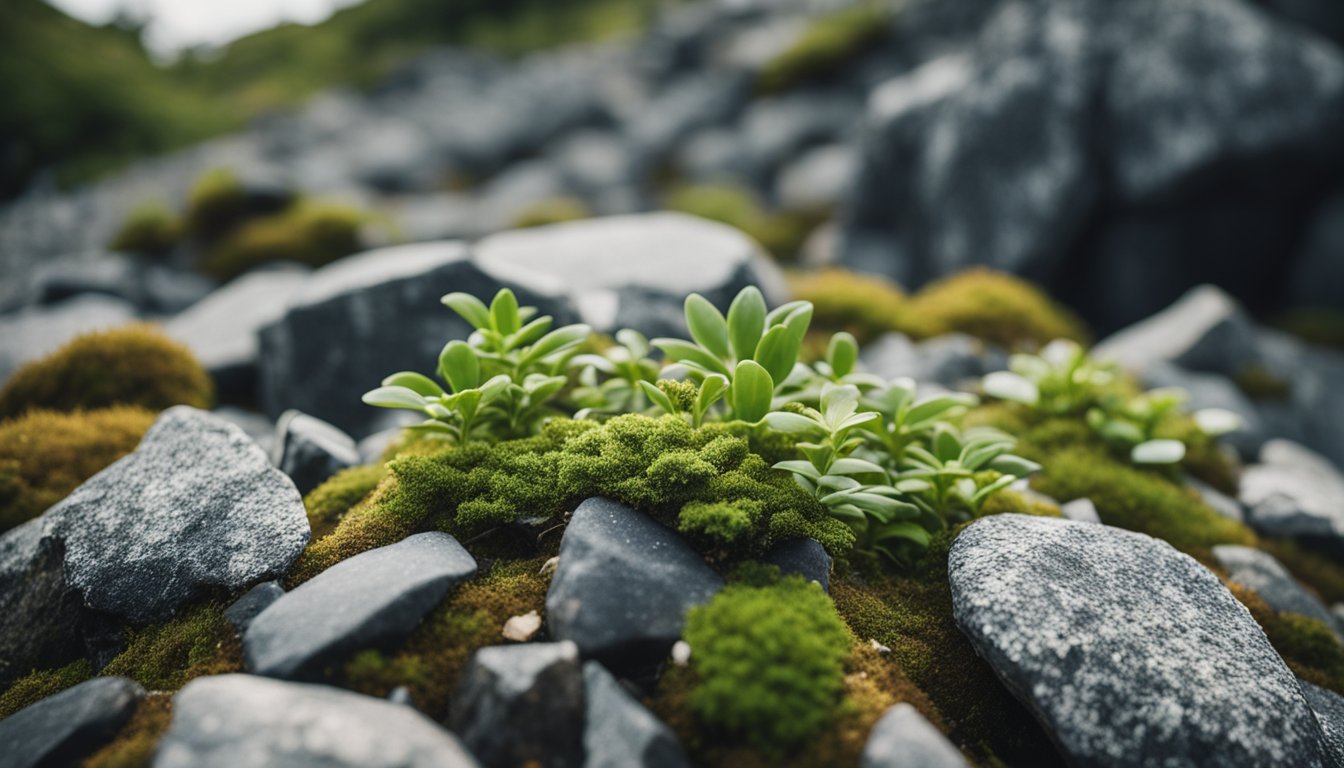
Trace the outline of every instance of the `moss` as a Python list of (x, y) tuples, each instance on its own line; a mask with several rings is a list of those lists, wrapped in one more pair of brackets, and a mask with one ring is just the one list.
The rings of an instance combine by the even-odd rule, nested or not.
[(1252, 590), (1237, 583), (1225, 581), (1226, 586), (1248, 609), (1264, 630), (1271, 644), (1296, 675), (1314, 684), (1344, 695), (1344, 646), (1328, 626), (1319, 620), (1293, 613), (1276, 611)]
[(807, 236), (825, 217), (824, 212), (768, 212), (759, 198), (748, 188), (732, 183), (684, 184), (670, 191), (665, 201), (665, 208), (698, 216), (735, 227), (754, 239), (779, 261), (793, 261)]
[(890, 16), (883, 7), (874, 3), (864, 3), (816, 18), (791, 46), (766, 63), (758, 74), (758, 88), (764, 92), (777, 92), (791, 88), (807, 81), (832, 75), (859, 56), (886, 38), (890, 30)]
[(318, 267), (355, 252), (361, 248), (360, 232), (364, 217), (359, 211), (343, 205), (311, 202), (300, 202), (282, 212), (249, 220), (219, 241), (203, 261), (202, 268), (209, 274), (221, 280), (231, 279), (253, 268), (267, 263), (292, 262)]
[(1262, 365), (1255, 364), (1239, 370), (1233, 377), (1233, 381), (1244, 394), (1256, 401), (1281, 401), (1291, 397), (1292, 388), (1291, 382)]
[(219, 237), (241, 222), (247, 213), (247, 202), (244, 188), (234, 173), (226, 168), (215, 168), (205, 172), (197, 179), (188, 195), (185, 219), (187, 229), (195, 236), (208, 241)]
[(126, 649), (109, 663), (99, 674), (125, 676), (134, 679), (150, 690), (163, 691), (177, 690), (195, 677), (242, 671), (241, 644), (233, 627), (222, 614), (228, 603), (221, 601), (208, 601), (179, 611), (178, 615), (163, 622), (130, 631)]
[(153, 413), (138, 407), (122, 406), (85, 412), (63, 413), (48, 411), (31, 411), (13, 420), (0, 422), (0, 533), (37, 516), (62, 499), (91, 476), (134, 449), (155, 418)]
[(212, 381), (188, 348), (166, 336), (153, 325), (135, 324), (112, 330), (85, 334), (75, 338), (47, 357), (22, 366), (0, 391), (0, 417), (10, 418), (32, 409), (47, 409), (59, 411), (89, 410), (121, 405), (136, 405), (156, 411), (180, 404), (209, 409), (214, 397)]
[(82, 659), (55, 670), (36, 670), (17, 680), (0, 696), (0, 720), (38, 701), (72, 687), (93, 677), (93, 671), (88, 661)]
[(108, 246), (113, 250), (153, 257), (161, 257), (169, 253), (182, 239), (183, 232), (181, 220), (165, 206), (159, 203), (146, 203), (138, 206), (131, 211)]
[(829, 599), (817, 584), (792, 575), (769, 587), (730, 585), (705, 604), (689, 611), (684, 637), (692, 649), (692, 662), (699, 681), (687, 700), (690, 707), (708, 727), (744, 741), (759, 752), (774, 755), (785, 753), (821, 731), (833, 721), (844, 684), (844, 664), (851, 646), (850, 637)]
[(571, 197), (556, 197), (537, 202), (525, 208), (514, 220), (513, 226), (517, 228), (528, 228), (585, 219), (592, 215), (582, 200)]
[(1260, 546), (1279, 560), (1294, 577), (1314, 590), (1326, 604), (1344, 603), (1344, 564), (1337, 558), (1308, 548), (1299, 542), (1286, 539), (1261, 539)]
[(511, 617), (534, 611), (544, 617), (549, 577), (539, 575), (545, 556), (524, 560), (495, 562), (487, 574), (464, 585), (431, 612), (400, 648), (390, 651), (368, 650), (354, 656), (344, 667), (342, 673), (346, 686), (370, 695), (384, 696), (397, 686), (406, 686), (416, 707), (438, 720), (447, 718), (450, 697), (467, 662), (478, 648), (505, 642), (502, 633), (504, 623)]
[(797, 274), (791, 277), (791, 288), (796, 299), (811, 301), (814, 307), (812, 329), (827, 336), (843, 330), (850, 333), (861, 343), (866, 343), (886, 332), (911, 328), (915, 321), (910, 316), (909, 299), (900, 286), (882, 277), (860, 274), (837, 268)]
[(911, 314), (924, 327), (915, 329), (920, 336), (937, 335), (950, 332), (961, 332), (1009, 348), (1036, 347), (1059, 337), (1086, 343), (1091, 335), (1081, 320), (1069, 310), (1051, 300), (1046, 294), (1029, 282), (1015, 276), (982, 268), (972, 268), (937, 281), (923, 288), (911, 301)]
[(731, 502), (690, 502), (683, 506), (678, 518), (678, 530), (691, 540), (700, 542), (702, 547), (708, 548), (717, 546), (732, 547), (746, 537), (758, 526), (763, 513), (762, 504), (751, 499), (742, 499)]
[(161, 738), (171, 724), (172, 714), (172, 696), (162, 693), (152, 693), (142, 700), (129, 720), (119, 731), (115, 739), (81, 762), (81, 768), (141, 768), (149, 766)]
[(386, 468), (381, 463), (347, 468), (339, 472), (311, 491), (304, 499), (313, 539), (324, 536), (332, 531), (348, 511), (372, 492), (387, 474)]

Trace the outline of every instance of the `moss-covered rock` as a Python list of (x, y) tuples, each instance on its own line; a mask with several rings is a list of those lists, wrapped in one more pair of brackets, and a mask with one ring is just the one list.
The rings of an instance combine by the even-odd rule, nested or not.
[(819, 17), (806, 29), (792, 45), (763, 66), (758, 76), (758, 88), (764, 92), (775, 92), (788, 89), (804, 82), (833, 74), (888, 36), (891, 22), (890, 15), (882, 5), (870, 2), (860, 4)]
[(862, 344), (872, 340), (886, 332), (908, 330), (915, 326), (915, 320), (910, 317), (909, 298), (899, 285), (883, 277), (860, 274), (836, 267), (793, 275), (790, 281), (796, 299), (810, 301), (814, 307), (812, 330), (828, 338), (833, 333), (843, 331), (850, 333)]
[(1329, 627), (1319, 620), (1293, 613), (1276, 611), (1251, 589), (1237, 583), (1225, 581), (1226, 586), (1248, 609), (1264, 630), (1271, 644), (1297, 676), (1316, 685), (1344, 695), (1344, 645)]
[(62, 499), (92, 475), (133, 450), (156, 417), (152, 412), (139, 407), (122, 406), (91, 411), (66, 413), (40, 410), (28, 412), (12, 420), (0, 422), (0, 533), (37, 516)]
[(365, 216), (356, 209), (337, 204), (302, 201), (279, 213), (250, 219), (221, 238), (208, 254), (202, 265), (204, 271), (221, 280), (230, 279), (260, 265), (277, 262), (292, 262), (318, 267), (360, 250), (361, 246), (360, 232)]
[(582, 200), (572, 197), (556, 197), (546, 199), (528, 206), (518, 214), (513, 223), (514, 228), (527, 228), (578, 220), (589, 218), (592, 214)]
[(910, 315), (920, 324), (913, 335), (929, 336), (952, 332), (961, 332), (1009, 348), (1035, 347), (1057, 338), (1086, 342), (1091, 336), (1083, 322), (1069, 310), (1052, 300), (1041, 290), (1029, 282), (1015, 276), (982, 268), (972, 268), (928, 284), (912, 298)]
[(387, 475), (386, 467), (380, 463), (347, 468), (337, 473), (310, 492), (304, 499), (313, 539), (317, 539), (331, 532), (347, 512), (371, 493)]
[(198, 178), (188, 194), (185, 218), (186, 229), (193, 235), (207, 241), (217, 238), (241, 222), (247, 213), (247, 203), (245, 191), (241, 182), (233, 172), (225, 168), (216, 168), (207, 171)]
[(160, 203), (143, 203), (132, 210), (108, 246), (112, 250), (153, 257), (162, 257), (171, 251), (183, 238), (183, 225), (181, 219), (164, 205)]
[(72, 340), (47, 357), (27, 364), (15, 372), (0, 392), (0, 418), (11, 418), (34, 408), (60, 411), (89, 410), (122, 405), (134, 405), (157, 411), (180, 404), (209, 409), (214, 399), (213, 382), (189, 349), (166, 336), (153, 325), (135, 324), (107, 331), (84, 334)]
[(36, 670), (17, 680), (0, 696), (0, 720), (22, 709), (42, 699), (60, 692), (91, 678), (93, 674), (92, 668), (87, 660), (81, 659), (55, 670)]

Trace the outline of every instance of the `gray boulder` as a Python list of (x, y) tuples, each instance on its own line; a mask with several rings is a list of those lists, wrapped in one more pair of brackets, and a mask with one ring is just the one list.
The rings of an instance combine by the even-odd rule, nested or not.
[(136, 318), (135, 308), (124, 300), (105, 295), (89, 294), (75, 297), (51, 306), (29, 308), (14, 314), (0, 317), (0, 384), (23, 364), (48, 355), (68, 341), (84, 333), (106, 330), (133, 322)]
[(322, 766), (326, 768), (475, 768), (478, 764), (455, 737), (410, 707), (330, 687), (279, 681), (241, 673), (198, 678), (187, 685), (174, 697), (172, 722), (153, 759), (154, 768), (266, 768), (270, 766)]
[(1246, 510), (1246, 521), (1258, 530), (1269, 535), (1320, 539), (1327, 543), (1344, 544), (1344, 478), (1327, 459), (1295, 443), (1277, 439), (1267, 442), (1261, 450), (1260, 463), (1247, 467), (1242, 476), (1239, 492), (1239, 500)]
[(777, 542), (765, 555), (765, 562), (777, 566), (783, 575), (799, 575), (807, 580), (817, 582), (823, 590), (829, 592), (829, 581), (832, 563), (832, 559), (820, 543), (810, 538), (798, 538)]
[(245, 633), (254, 618), (286, 593), (279, 581), (268, 581), (255, 586), (232, 603), (224, 612), (224, 616), (240, 636)]
[(583, 768), (689, 768), (690, 763), (672, 731), (645, 708), (598, 662), (590, 661), (583, 664), (583, 676), (586, 713), (583, 740), (584, 754)]
[(257, 674), (290, 679), (315, 679), (330, 665), (359, 650), (389, 644), (405, 637), (449, 591), (476, 573), (476, 562), (453, 537), (440, 531), (416, 534), (392, 545), (370, 550), (338, 563), (279, 598), (252, 620), (242, 640), (247, 669)]
[(95, 475), (43, 515), (43, 536), (58, 540), (65, 550), (64, 573), (69, 586), (80, 591), (87, 606), (140, 624), (169, 616), (181, 605), (210, 587), (235, 589), (284, 575), (308, 541), (310, 531), (302, 501), (289, 478), (271, 466), (264, 453), (238, 428), (207, 413), (179, 405), (162, 413), (135, 451)]
[(1333, 691), (1321, 688), (1305, 681), (1299, 681), (1307, 700), (1314, 712), (1324, 734), (1327, 751), (1333, 758), (1336, 765), (1344, 765), (1344, 698)]
[(606, 498), (596, 497), (582, 502), (572, 515), (561, 540), (559, 564), (553, 576), (546, 599), (546, 615), (552, 637), (575, 642), (585, 658), (598, 657), (618, 667), (659, 660), (681, 636), (687, 610), (708, 600), (723, 587), (723, 581), (678, 534), (636, 510)]
[(35, 768), (42, 766), (77, 765), (80, 761), (112, 740), (120, 728), (131, 716), (146, 692), (139, 684), (127, 678), (107, 677), (92, 679), (41, 700), (0, 721), (0, 744), (4, 744), (3, 764), (8, 768)]
[(453, 696), (449, 725), (486, 768), (504, 768), (529, 764), (558, 768), (582, 765), (583, 757), (584, 713), (584, 679), (577, 646), (569, 642), (493, 646), (481, 648), (473, 655)]
[(58, 544), (42, 536), (43, 520), (36, 518), (0, 535), (0, 616), (6, 617), (0, 624), (0, 688), (6, 687), (16, 679), (34, 669), (58, 667), (78, 657), (83, 651), (81, 640), (81, 599), (77, 592), (67, 588), (62, 566), (63, 558)]
[(860, 768), (965, 768), (970, 765), (953, 744), (911, 705), (905, 702), (891, 706), (873, 728), (860, 758)]
[(1327, 765), (1321, 732), (1296, 680), (1248, 612), (1207, 568), (1158, 539), (1110, 527), (1020, 515), (997, 515), (972, 523), (954, 541), (948, 559), (955, 622), (1008, 688), (1035, 714), (1070, 763), (1102, 766), (1268, 764)]
[(278, 420), (271, 454), (272, 462), (293, 480), (300, 493), (306, 495), (327, 479), (341, 470), (361, 463), (361, 457), (355, 442), (351, 437), (333, 425), (295, 410), (288, 410)]

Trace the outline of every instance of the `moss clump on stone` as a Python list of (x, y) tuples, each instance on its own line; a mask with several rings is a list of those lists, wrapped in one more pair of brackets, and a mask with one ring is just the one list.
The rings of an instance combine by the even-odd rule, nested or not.
[(10, 421), (0, 422), (0, 533), (37, 516), (62, 499), (91, 476), (134, 449), (155, 418), (154, 413), (138, 407), (122, 406), (85, 412), (30, 411)]
[(792, 261), (811, 231), (825, 216), (808, 212), (768, 212), (761, 200), (750, 190), (734, 183), (684, 184), (672, 190), (665, 201), (666, 208), (720, 222), (739, 229), (754, 239), (779, 261)]
[(361, 250), (360, 232), (365, 216), (355, 209), (343, 205), (312, 202), (299, 202), (282, 212), (249, 220), (222, 237), (207, 256), (202, 265), (205, 272), (221, 280), (231, 279), (255, 267), (268, 263), (291, 262), (318, 267)]
[(247, 212), (247, 202), (244, 188), (235, 174), (226, 168), (217, 168), (206, 171), (198, 178), (188, 194), (185, 220), (187, 229), (195, 236), (207, 240), (217, 238), (242, 221)]
[(437, 720), (447, 719), (450, 696), (472, 654), (479, 648), (506, 642), (501, 630), (509, 618), (535, 611), (544, 617), (549, 577), (539, 575), (545, 556), (523, 560), (495, 562), (488, 573), (463, 585), (430, 613), (399, 649), (388, 652), (370, 650), (357, 654), (344, 666), (344, 682), (353, 689), (370, 695), (384, 696), (397, 686), (406, 686), (416, 707)]
[(841, 331), (850, 332), (862, 345), (886, 332), (912, 328), (913, 321), (910, 317), (909, 298), (898, 284), (878, 276), (860, 274), (837, 268), (798, 274), (791, 279), (791, 287), (796, 298), (812, 302), (814, 309), (812, 330), (828, 339), (832, 333)]
[(138, 706), (131, 718), (122, 726), (115, 739), (81, 762), (81, 768), (141, 768), (150, 764), (161, 738), (171, 724), (172, 714), (172, 696), (167, 694), (151, 692)]
[(29, 410), (42, 409), (61, 411), (90, 410), (122, 405), (138, 406), (157, 411), (180, 404), (209, 409), (214, 399), (213, 382), (188, 348), (166, 336), (153, 325), (135, 324), (107, 331), (88, 333), (75, 338), (47, 357), (22, 366), (0, 391), (0, 418), (11, 418)]
[(168, 254), (182, 239), (183, 229), (181, 220), (164, 205), (157, 203), (145, 203), (133, 209), (109, 244), (111, 250), (158, 258)]
[(88, 660), (81, 659), (55, 670), (36, 670), (17, 680), (0, 696), (0, 719), (6, 718), (18, 711), (42, 699), (60, 692), (91, 678), (94, 674)]
[(109, 663), (99, 674), (125, 676), (134, 679), (149, 690), (170, 691), (178, 689), (196, 677), (242, 671), (242, 647), (234, 628), (222, 614), (228, 603), (207, 601), (182, 610), (174, 617), (158, 624), (130, 630), (126, 649)]
[(592, 215), (582, 200), (572, 197), (557, 197), (543, 200), (526, 207), (515, 219), (512, 225), (516, 228), (528, 228), (585, 219)]
[(1297, 676), (1316, 685), (1344, 695), (1344, 644), (1322, 621), (1298, 614), (1276, 611), (1251, 589), (1237, 583), (1225, 581), (1226, 586), (1248, 609), (1264, 630), (1271, 644)]
[(372, 492), (387, 474), (386, 467), (378, 463), (347, 468), (337, 473), (310, 492), (304, 499), (313, 539), (326, 535), (332, 531), (348, 511)]
[(745, 742), (763, 754), (784, 754), (832, 724), (844, 685), (844, 665), (851, 646), (850, 636), (830, 600), (818, 585), (793, 575), (769, 587), (730, 585), (705, 605), (690, 610), (684, 635), (692, 650), (692, 662), (699, 681), (687, 700), (690, 708), (708, 727)]
[(776, 92), (788, 89), (807, 81), (832, 75), (888, 36), (891, 22), (889, 13), (881, 6), (874, 3), (861, 4), (822, 16), (814, 20), (792, 45), (763, 66), (758, 76), (758, 88), (764, 92)]
[(924, 326), (914, 335), (931, 336), (951, 332), (961, 332), (1008, 348), (1037, 347), (1058, 337), (1086, 343), (1090, 335), (1082, 321), (1070, 311), (1052, 300), (1041, 290), (1029, 282), (1015, 276), (983, 268), (972, 268), (928, 284), (911, 299), (910, 315)]

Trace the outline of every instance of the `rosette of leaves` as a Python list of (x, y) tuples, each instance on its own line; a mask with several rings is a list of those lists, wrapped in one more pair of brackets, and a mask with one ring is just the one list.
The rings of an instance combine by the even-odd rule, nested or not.
[(886, 382), (866, 392), (860, 402), (865, 408), (879, 414), (881, 418), (868, 422), (865, 426), (886, 462), (888, 469), (896, 470), (904, 458), (906, 447), (920, 441), (927, 442), (940, 422), (952, 414), (978, 404), (978, 397), (964, 393), (944, 393), (916, 399), (917, 385), (913, 379), (903, 377)]
[(986, 427), (975, 427), (962, 432), (945, 422), (935, 425), (930, 446), (912, 444), (906, 448), (904, 467), (894, 478), (896, 487), (907, 494), (906, 498), (921, 509), (947, 519), (978, 514), (985, 501), (993, 494), (1040, 469), (1040, 465), (1011, 453), (1016, 444), (1015, 438), (1001, 431)]
[(1039, 354), (1015, 354), (1009, 358), (1009, 370), (991, 373), (982, 379), (982, 387), (986, 395), (1025, 404), (1050, 415), (1079, 414), (1096, 404), (1110, 389), (1117, 379), (1114, 368), (1093, 362), (1080, 344), (1064, 339), (1056, 339), (1042, 348)]
[(553, 330), (551, 316), (534, 317), (536, 308), (519, 306), (513, 291), (501, 288), (488, 307), (476, 297), (463, 293), (448, 293), (441, 301), (461, 316), (475, 329), (467, 341), (451, 340), (439, 355), (437, 374), (447, 389), (428, 376), (410, 371), (397, 372), (384, 379), (381, 386), (363, 395), (363, 401), (371, 405), (417, 411), (428, 419), (413, 428), (442, 434), (464, 443), (479, 437), (498, 440), (533, 435), (545, 417), (559, 412), (550, 403), (567, 384), (566, 362), (591, 333), (588, 325), (569, 325)]

